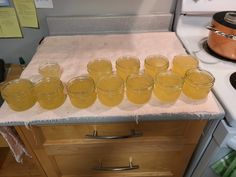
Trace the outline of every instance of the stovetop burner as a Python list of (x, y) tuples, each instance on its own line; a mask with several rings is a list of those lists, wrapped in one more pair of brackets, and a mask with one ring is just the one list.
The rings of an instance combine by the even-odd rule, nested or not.
[(233, 62), (235, 63), (236, 61), (231, 60), (216, 53), (211, 49), (210, 48), (207, 43), (207, 39), (205, 39), (202, 43), (202, 47), (207, 53), (216, 58), (222, 60)]
[(230, 82), (234, 89), (236, 89), (236, 72), (235, 72), (231, 74), (230, 77)]

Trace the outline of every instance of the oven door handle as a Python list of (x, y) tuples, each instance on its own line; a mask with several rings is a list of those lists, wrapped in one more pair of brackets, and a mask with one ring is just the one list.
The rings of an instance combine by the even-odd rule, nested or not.
[(236, 136), (234, 136), (230, 138), (227, 144), (230, 148), (236, 151)]

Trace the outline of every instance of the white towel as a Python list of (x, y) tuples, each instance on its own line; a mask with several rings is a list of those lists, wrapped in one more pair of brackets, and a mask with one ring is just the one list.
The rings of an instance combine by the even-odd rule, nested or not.
[[(185, 53), (185, 50), (174, 32), (156, 32), (154, 33), (122, 34), (108, 35), (89, 35), (61, 36), (47, 37), (39, 47), (31, 61), (22, 74), (21, 78), (30, 78), (34, 75), (38, 75), (38, 69), (39, 65), (45, 62), (50, 61), (58, 62), (63, 69), (61, 78), (63, 82), (67, 82), (72, 77), (87, 73), (86, 68), (88, 61), (97, 58), (106, 58), (111, 60), (113, 64), (113, 69), (115, 69), (115, 60), (122, 55), (133, 55), (139, 57), (143, 68), (143, 63), (146, 56), (154, 54), (160, 54), (169, 58), (170, 63), (175, 55)], [(23, 112), (16, 112), (11, 110), (5, 102), (0, 111), (0, 124), (16, 124), (39, 123), (52, 123), (89, 122), (95, 122), (118, 121), (130, 119), (135, 120), (141, 117), (147, 119), (151, 117), (154, 119), (165, 118), (177, 119), (186, 118), (197, 118), (201, 119), (218, 118), (222, 118), (224, 113), (211, 92), (206, 99), (199, 102), (194, 102), (189, 100), (182, 96), (175, 104), (167, 105), (162, 105), (153, 97), (147, 104), (139, 106), (129, 103), (126, 98), (119, 106), (111, 108), (106, 107), (100, 104), (98, 100), (90, 107), (86, 109), (78, 109), (72, 106), (68, 98), (62, 106), (54, 110), (44, 110), (37, 104), (32, 108)]]

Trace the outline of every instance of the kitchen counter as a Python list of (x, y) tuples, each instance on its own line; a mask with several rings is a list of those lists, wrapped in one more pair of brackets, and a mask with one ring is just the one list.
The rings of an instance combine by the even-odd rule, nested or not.
[[(32, 79), (38, 75), (38, 68), (40, 64), (49, 61), (58, 62), (63, 69), (63, 73), (61, 79), (64, 83), (73, 77), (86, 73), (86, 66), (89, 60), (97, 58), (107, 58), (111, 60), (113, 64), (113, 70), (115, 67), (115, 60), (122, 55), (134, 55), (139, 57), (141, 62), (141, 67), (143, 67), (144, 58), (149, 55), (156, 54), (160, 54), (168, 57), (170, 62), (175, 55), (185, 53), (185, 50), (175, 34), (171, 32), (162, 32), (160, 33), (121, 34), (117, 35), (100, 35), (66, 36), (61, 36), (47, 37), (39, 47), (36, 53), (29, 64), (23, 72), (20, 78), (25, 78)], [(167, 105), (159, 103), (153, 95), (151, 99), (146, 105), (135, 105), (129, 102), (125, 98), (122, 103), (118, 106), (111, 108), (101, 105), (98, 100), (90, 107), (86, 109), (78, 109), (72, 106), (68, 97), (62, 106), (54, 110), (45, 110), (39, 107), (37, 103), (31, 109), (21, 112), (13, 112), (5, 102), (0, 110), (0, 125), (11, 125), (15, 126), (19, 125), (52, 124), (89, 123), (105, 123), (139, 121), (143, 121), (197, 119), (220, 119), (224, 117), (224, 112), (213, 94), (209, 93), (207, 99), (199, 101), (191, 101), (182, 94), (180, 98), (176, 103)]]

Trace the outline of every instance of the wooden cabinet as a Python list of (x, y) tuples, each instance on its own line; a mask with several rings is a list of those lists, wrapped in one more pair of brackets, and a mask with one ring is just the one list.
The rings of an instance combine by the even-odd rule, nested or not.
[(25, 143), (32, 149), (35, 156), (48, 177), (109, 177), (107, 176), (118, 177), (178, 177), (182, 176), (194, 150), (205, 125), (206, 121), (190, 121), (164, 121), (133, 123), (95, 124), (90, 124), (43, 126), (34, 126), (29, 129), (22, 127), (18, 127), (17, 130), (24, 139)]
[(7, 147), (8, 147), (7, 143), (6, 142), (2, 136), (0, 134), (0, 148)]
[(1, 135), (0, 133), (0, 170), (6, 158), (8, 153), (9, 153), (9, 149), (7, 145), (7, 144), (4, 139)]

